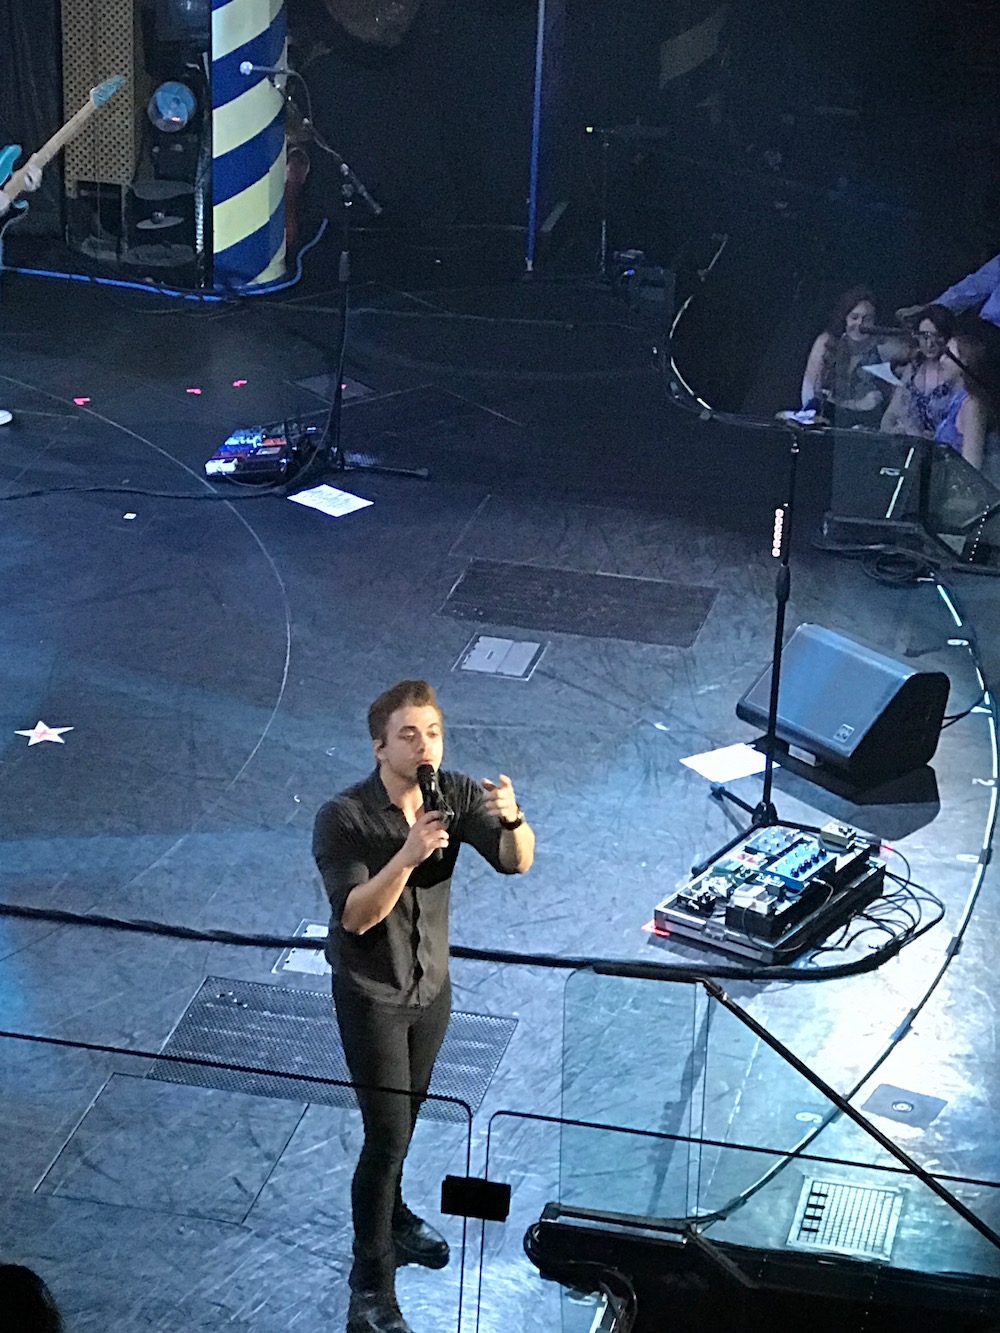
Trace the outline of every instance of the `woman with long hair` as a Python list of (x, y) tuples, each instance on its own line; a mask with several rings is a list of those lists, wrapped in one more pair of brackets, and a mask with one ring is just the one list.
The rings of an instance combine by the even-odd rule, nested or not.
[(838, 426), (878, 426), (885, 408), (886, 394), (880, 379), (868, 373), (866, 368), (889, 360), (890, 353), (871, 330), (877, 316), (874, 298), (868, 287), (856, 286), (843, 293), (834, 304), (824, 327), (812, 346), (803, 378), (801, 396), (803, 409), (812, 409), (833, 419)]
[(958, 450), (966, 461), (978, 470), (983, 470), (987, 455), (995, 452), (995, 411), (985, 378), (987, 371), (985, 346), (976, 339), (966, 335), (956, 335), (949, 340), (941, 367), (953, 394), (948, 410), (935, 429), (935, 440)]

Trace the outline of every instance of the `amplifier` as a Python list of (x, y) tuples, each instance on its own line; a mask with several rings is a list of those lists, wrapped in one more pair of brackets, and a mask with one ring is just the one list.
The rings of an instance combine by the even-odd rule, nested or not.
[(833, 468), (830, 507), (830, 514), (843, 518), (902, 522), (915, 519), (920, 508), (920, 477), (927, 446), (923, 439), (864, 430), (833, 430)]

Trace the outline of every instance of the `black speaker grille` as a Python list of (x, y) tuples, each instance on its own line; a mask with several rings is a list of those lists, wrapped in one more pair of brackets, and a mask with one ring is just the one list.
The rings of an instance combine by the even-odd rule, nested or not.
[[(945, 673), (919, 671), (823, 627), (803, 623), (796, 629), (783, 652), (779, 688), (777, 735), (780, 742), (802, 748), (857, 783), (873, 784), (896, 777), (925, 765), (935, 753), (950, 684)], [(738, 717), (762, 728), (767, 726), (771, 678), (769, 666), (737, 704)]]

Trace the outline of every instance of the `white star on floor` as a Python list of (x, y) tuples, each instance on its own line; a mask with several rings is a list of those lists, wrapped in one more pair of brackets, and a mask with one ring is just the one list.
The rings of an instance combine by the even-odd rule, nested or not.
[(29, 747), (44, 741), (51, 741), (56, 743), (65, 744), (62, 733), (73, 730), (73, 727), (62, 727), (52, 728), (39, 719), (35, 727), (29, 730), (18, 730), (16, 734), (27, 737)]

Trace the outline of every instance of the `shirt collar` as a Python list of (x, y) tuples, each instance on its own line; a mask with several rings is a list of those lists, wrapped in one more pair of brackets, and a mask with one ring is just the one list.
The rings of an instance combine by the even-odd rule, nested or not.
[[(366, 784), (366, 793), (375, 807), (384, 810), (398, 810), (399, 808), (390, 798), (384, 784), (377, 764)], [(439, 770), (438, 776), (440, 782), (445, 776), (443, 771)]]
[(385, 811), (394, 810), (398, 812), (398, 808), (389, 796), (382, 779), (379, 768), (377, 764), (365, 785), (365, 795), (370, 804), (377, 809)]

